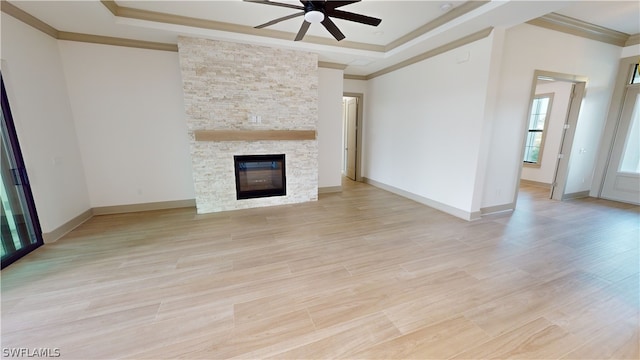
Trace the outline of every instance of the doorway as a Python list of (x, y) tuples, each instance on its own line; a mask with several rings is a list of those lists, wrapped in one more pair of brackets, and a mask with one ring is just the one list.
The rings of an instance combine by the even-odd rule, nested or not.
[(11, 113), (3, 79), (0, 74), (1, 96), (1, 104), (0, 171), (1, 185), (0, 189), (1, 241), (1, 268), (4, 268), (43, 244), (42, 234), (35, 209), (35, 204), (33, 199), (25, 166), (20, 149)]
[(534, 76), (522, 152), (522, 165), (520, 175), (520, 183), (549, 188), (549, 198), (557, 200), (564, 200), (578, 196), (566, 193), (566, 185), (569, 174), (569, 160), (581, 105), (585, 90), (587, 78), (580, 76), (536, 70)]
[(613, 142), (602, 186), (601, 197), (606, 199), (640, 205), (640, 69), (639, 64), (635, 63), (631, 70), (626, 83), (621, 112), (618, 119)]
[(362, 153), (362, 131), (363, 95), (356, 93), (345, 93), (343, 96), (343, 136), (342, 147), (343, 151), (342, 162), (342, 173), (344, 177), (354, 181), (362, 181), (362, 169), (361, 165)]

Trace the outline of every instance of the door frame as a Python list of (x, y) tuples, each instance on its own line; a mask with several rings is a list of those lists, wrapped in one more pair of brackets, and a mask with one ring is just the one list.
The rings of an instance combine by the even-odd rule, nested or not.
[[(527, 108), (527, 115), (524, 119), (524, 130), (522, 136), (522, 147), (521, 147), (519, 172), (516, 185), (513, 203), (515, 208), (517, 201), (521, 180), (523, 167), (522, 160), (524, 156), (526, 141), (526, 137), (528, 133), (528, 125), (532, 102), (535, 96), (538, 78), (542, 77), (560, 81), (569, 82), (574, 84), (574, 93), (571, 98), (567, 115), (565, 121), (570, 127), (563, 132), (561, 143), (560, 153), (562, 157), (558, 159), (553, 182), (551, 187), (549, 197), (558, 200), (563, 200), (569, 197), (565, 197), (565, 187), (569, 172), (569, 161), (574, 137), (581, 105), (586, 89), (588, 78), (584, 76), (540, 70), (535, 70), (534, 75), (532, 80), (531, 91)], [(576, 91), (575, 89), (580, 87), (582, 91)], [(556, 188), (562, 190), (556, 192)]]
[(592, 193), (595, 192), (595, 196), (601, 198), (604, 187), (605, 176), (613, 152), (615, 136), (617, 132), (623, 109), (624, 101), (627, 93), (628, 77), (633, 66), (640, 61), (639, 56), (631, 56), (620, 60), (614, 88), (606, 121), (600, 143), (600, 148), (594, 172), (594, 184), (598, 184), (596, 189), (592, 185)]
[[(603, 179), (599, 196), (604, 199), (636, 205), (640, 205), (637, 201), (627, 198), (626, 195), (636, 195), (632, 193), (622, 195), (618, 192), (623, 190), (612, 188), (612, 180), (614, 184), (619, 177), (630, 179), (635, 183), (632, 187), (632, 192), (639, 188), (637, 184), (640, 179), (640, 175), (636, 173), (629, 173), (621, 174), (619, 167), (622, 160), (625, 154), (625, 147), (628, 137), (631, 133), (633, 121), (633, 114), (640, 106), (640, 102), (637, 97), (640, 96), (640, 84), (627, 85), (621, 114), (616, 125), (616, 129), (605, 172)], [(615, 171), (614, 179), (609, 178), (609, 185), (607, 186), (607, 178), (612, 175), (610, 168), (613, 164)]]
[(342, 97), (352, 97), (357, 98), (357, 114), (356, 137), (356, 162), (355, 177), (357, 182), (363, 182), (362, 169), (362, 131), (364, 123), (363, 121), (364, 95), (363, 93), (344, 92)]
[(1, 268), (4, 268), (44, 244), (41, 227), (37, 213), (35, 203), (27, 174), (26, 169), (15, 126), (9, 103), (8, 95), (6, 91), (4, 80), (0, 71), (0, 84), (2, 95), (0, 99), (2, 110), (6, 125), (7, 135), (9, 139), (9, 145), (12, 149), (17, 169), (22, 169), (18, 172), (20, 179), (21, 185), (24, 191), (24, 200), (26, 204), (29, 218), (35, 233), (36, 241), (18, 250), (2, 261)]

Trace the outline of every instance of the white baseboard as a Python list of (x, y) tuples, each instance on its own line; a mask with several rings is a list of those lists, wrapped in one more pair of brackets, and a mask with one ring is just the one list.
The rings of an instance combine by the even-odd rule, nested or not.
[(467, 221), (478, 220), (481, 216), (481, 211), (474, 212), (470, 212), (462, 210), (416, 194), (411, 193), (407, 191), (364, 177), (363, 178), (363, 182), (393, 193), (400, 196), (407, 198), (425, 205)]
[(342, 186), (335, 186), (331, 187), (319, 187), (318, 190), (318, 194), (334, 193), (338, 192), (342, 192)]
[(513, 211), (515, 209), (515, 205), (512, 203), (508, 203), (510, 204), (506, 204), (493, 206), (483, 208), (482, 207), (480, 211), (483, 216), (485, 215), (492, 214), (509, 211)]
[(526, 185), (544, 188), (547, 189), (551, 189), (552, 185), (551, 183), (547, 183), (529, 180), (523, 179), (521, 179), (520, 182), (521, 185)]
[(195, 199), (189, 199), (187, 200), (180, 200), (159, 202), (136, 204), (122, 205), (98, 207), (92, 208), (93, 215), (98, 215), (117, 214), (135, 212), (159, 210), (192, 207), (196, 207)]
[(590, 191), (586, 190), (588, 191), (583, 191), (579, 192), (571, 193), (564, 194), (562, 197), (562, 200), (569, 200), (573, 199), (584, 198), (589, 197)]
[(136, 204), (112, 206), (98, 207), (92, 208), (87, 210), (53, 230), (42, 235), (44, 243), (53, 243), (94, 216), (99, 215), (116, 214), (146, 211), (182, 208), (195, 208), (196, 204), (194, 199), (182, 200), (159, 202)]
[(44, 243), (52, 243), (56, 241), (80, 225), (88, 220), (93, 216), (92, 209), (89, 209), (68, 221), (52, 231), (46, 233), (42, 233), (42, 236)]

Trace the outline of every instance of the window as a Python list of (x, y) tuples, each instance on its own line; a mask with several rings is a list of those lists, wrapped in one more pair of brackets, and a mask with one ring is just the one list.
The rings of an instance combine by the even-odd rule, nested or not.
[(535, 96), (532, 103), (524, 156), (523, 161), (525, 165), (530, 166), (539, 167), (541, 164), (546, 125), (547, 125), (553, 96), (553, 92), (549, 94), (540, 94)]
[(633, 69), (631, 73), (629, 84), (639, 84), (640, 82), (640, 64), (636, 63), (633, 67)]
[[(622, 172), (640, 174), (640, 95), (637, 95), (635, 101), (627, 101), (633, 105), (633, 111), (631, 117), (630, 129), (626, 139), (619, 171)], [(636, 63), (633, 68), (630, 78), (630, 85), (640, 84), (640, 64)]]

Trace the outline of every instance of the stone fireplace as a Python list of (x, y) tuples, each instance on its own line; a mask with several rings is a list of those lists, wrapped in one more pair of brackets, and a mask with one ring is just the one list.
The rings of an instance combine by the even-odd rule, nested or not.
[[(318, 87), (317, 55), (306, 52), (196, 38), (180, 37), (178, 42), (188, 128), (189, 132), (196, 202), (198, 213), (205, 213), (303, 202), (317, 200), (318, 174), (318, 146), (315, 134), (318, 115)], [(252, 198), (241, 198), (237, 195), (236, 158), (251, 155), (263, 156), (272, 154), (283, 155), (282, 168), (286, 170), (283, 187), (286, 191), (280, 195)]]

